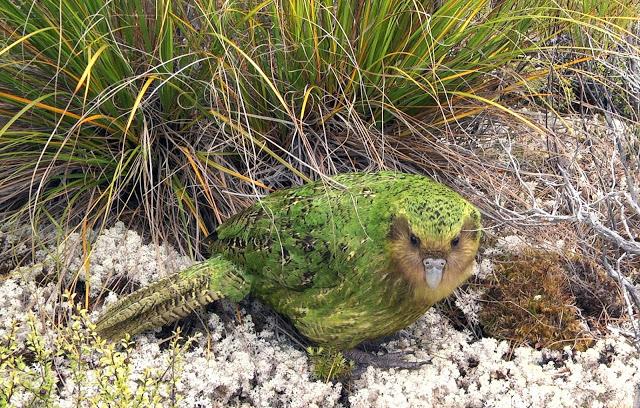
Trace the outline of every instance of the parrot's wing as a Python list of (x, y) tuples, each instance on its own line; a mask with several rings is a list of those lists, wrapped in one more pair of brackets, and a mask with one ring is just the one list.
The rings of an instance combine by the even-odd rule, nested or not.
[(297, 291), (326, 288), (338, 285), (348, 272), (350, 266), (346, 261), (349, 254), (348, 248), (358, 246), (366, 235), (358, 213), (358, 200), (363, 199), (362, 192), (320, 182), (314, 182), (301, 187), (272, 194), (226, 221), (216, 231), (216, 239), (211, 245), (211, 252), (224, 254), (227, 258), (245, 266), (247, 270), (265, 284)]
[(132, 335), (179, 319), (189, 314), (196, 308), (222, 298), (227, 298), (234, 301), (239, 301), (249, 293), (252, 281), (251, 277), (233, 263), (218, 256), (192, 266), (182, 271), (159, 280), (135, 292), (119, 301), (105, 312), (96, 323), (96, 330), (101, 337), (113, 339), (123, 337), (126, 332)]

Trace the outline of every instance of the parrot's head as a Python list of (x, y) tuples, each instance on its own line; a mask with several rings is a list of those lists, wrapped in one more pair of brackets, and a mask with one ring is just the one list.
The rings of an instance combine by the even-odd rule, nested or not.
[(471, 276), (475, 257), (479, 247), (481, 235), (481, 219), (479, 211), (455, 192), (443, 186), (436, 191), (422, 197), (411, 194), (405, 197), (399, 197), (391, 218), (388, 236), (388, 244), (393, 267), (399, 275), (411, 285), (414, 294), (429, 304), (433, 304), (452, 293), (455, 289)]

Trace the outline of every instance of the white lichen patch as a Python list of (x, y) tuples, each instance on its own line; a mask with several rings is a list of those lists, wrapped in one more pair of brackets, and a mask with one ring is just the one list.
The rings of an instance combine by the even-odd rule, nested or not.
[(477, 278), (481, 280), (485, 279), (493, 272), (494, 268), (493, 262), (488, 257), (484, 257), (480, 263), (474, 263), (473, 271), (473, 275), (478, 277)]
[(78, 280), (86, 281), (86, 276), (90, 276), (89, 283), (91, 296), (96, 296), (106, 289), (105, 284), (122, 279), (137, 283), (143, 286), (154, 280), (190, 266), (193, 262), (188, 257), (179, 255), (173, 248), (167, 245), (144, 244), (139, 234), (134, 231), (126, 229), (123, 223), (117, 222), (114, 227), (104, 230), (91, 246), (89, 258), (87, 264), (78, 249), (80, 248), (79, 237), (75, 236), (64, 244), (64, 248), (75, 248), (71, 263), (68, 268), (69, 274), (68, 278), (73, 279), (77, 276)]
[(429, 312), (408, 329), (408, 335), (387, 345), (390, 351), (412, 351), (418, 359), (432, 361), (415, 371), (387, 371), (371, 368), (355, 384), (356, 391), (349, 398), (352, 407), (412, 407), (416, 406), (459, 407), (525, 407), (534, 406), (557, 407), (632, 407), (635, 384), (640, 384), (640, 355), (623, 337), (615, 336), (601, 340), (585, 352), (535, 350), (529, 347), (517, 347), (512, 352), (507, 342), (488, 338), (472, 342), (469, 336), (452, 328), (444, 319), (433, 311)]
[(484, 251), (485, 255), (505, 254), (518, 254), (520, 253), (529, 246), (529, 245), (525, 239), (526, 238), (515, 235), (508, 235), (510, 236), (500, 237), (493, 248), (489, 248)]
[[(290, 345), (279, 342), (271, 331), (256, 332), (250, 316), (243, 315), (243, 323), (225, 326), (218, 321), (211, 338), (200, 336), (192, 346), (180, 350), (178, 354), (174, 348), (163, 348), (152, 334), (137, 336), (134, 344), (127, 354), (127, 376), (131, 393), (135, 395), (144, 384), (143, 378), (150, 378), (155, 382), (161, 382), (162, 386), (156, 389), (156, 406), (167, 406), (172, 403), (179, 407), (220, 407), (233, 406), (256, 407), (335, 407), (341, 392), (341, 385), (311, 381), (306, 357), (303, 352), (296, 350)], [(104, 376), (105, 370), (90, 370), (85, 373), (87, 380), (81, 384), (74, 380), (73, 369), (63, 362), (58, 403), (63, 406), (75, 406), (74, 402), (78, 395), (89, 401), (99, 397), (104, 387), (97, 384), (99, 376)]]
[(33, 278), (36, 272), (32, 269), (41, 270), (41, 264), (31, 268), (19, 268), (13, 271), (9, 278), (0, 282), (0, 338), (11, 333), (17, 342), (22, 343), (28, 331), (28, 323), (30, 316), (37, 316), (41, 318), (33, 321), (40, 329), (45, 321), (54, 315), (54, 306), (58, 299), (54, 284), (50, 283), (43, 286), (37, 285)]
[[(417, 359), (431, 362), (414, 371), (369, 369), (360, 378), (347, 385), (313, 380), (308, 357), (285, 337), (277, 337), (273, 323), (257, 330), (250, 315), (240, 311), (239, 320), (225, 323), (215, 314), (200, 315), (203, 325), (195, 331), (201, 335), (187, 343), (158, 338), (156, 333), (144, 333), (123, 346), (104, 343), (95, 337), (86, 314), (75, 312), (60, 299), (57, 283), (37, 284), (34, 277), (47, 272), (40, 263), (30, 267), (14, 270), (10, 277), (0, 281), (0, 405), (80, 407), (106, 406), (253, 407), (338, 407), (345, 403), (353, 407), (520, 407), (536, 406), (559, 407), (632, 407), (634, 385), (640, 383), (640, 356), (620, 333), (613, 333), (585, 352), (537, 350), (526, 347), (511, 349), (507, 343), (488, 338), (475, 340), (467, 333), (456, 330), (440, 315), (432, 310), (405, 331), (405, 336), (386, 344), (388, 350), (411, 352)], [(117, 225), (95, 238), (89, 261), (92, 295), (115, 276), (122, 276), (142, 284), (189, 265), (191, 261), (167, 246), (145, 245), (137, 234)], [(456, 303), (470, 316), (476, 315), (475, 292), (460, 295)], [(77, 274), (83, 268), (78, 248), (60, 276)], [(479, 273), (491, 273), (492, 264), (482, 261)], [(108, 294), (104, 303), (115, 302), (116, 294)], [(100, 307), (94, 307), (93, 315), (100, 313)]]
[(469, 289), (465, 290), (457, 289), (454, 293), (454, 303), (464, 315), (469, 323), (474, 324), (480, 323), (479, 322), (480, 302), (479, 301), (483, 294), (483, 289)]

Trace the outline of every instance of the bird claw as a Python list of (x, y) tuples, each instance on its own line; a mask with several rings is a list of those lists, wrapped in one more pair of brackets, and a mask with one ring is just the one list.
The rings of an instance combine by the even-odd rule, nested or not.
[(430, 359), (426, 360), (410, 361), (405, 360), (407, 356), (414, 356), (414, 354), (410, 352), (391, 352), (381, 355), (372, 354), (356, 349), (343, 351), (345, 357), (355, 362), (357, 366), (353, 371), (354, 376), (358, 377), (370, 366), (383, 369), (389, 369), (393, 368), (398, 369), (406, 369), (413, 370), (418, 369), (427, 364), (431, 363)]
[(405, 339), (409, 337), (409, 333), (405, 330), (401, 330), (393, 334), (377, 338), (372, 340), (368, 340), (364, 341), (357, 346), (357, 350), (358, 349), (365, 352), (372, 352), (377, 353), (386, 351), (386, 344), (391, 341)]

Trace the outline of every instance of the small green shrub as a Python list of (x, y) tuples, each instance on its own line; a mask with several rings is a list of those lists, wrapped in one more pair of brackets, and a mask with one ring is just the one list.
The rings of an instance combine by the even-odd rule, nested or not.
[(313, 366), (313, 375), (316, 379), (327, 382), (347, 378), (351, 373), (354, 366), (354, 362), (346, 359), (340, 351), (333, 349), (321, 347), (308, 347), (307, 352), (310, 360)]
[(134, 375), (131, 356), (133, 344), (128, 337), (117, 343), (108, 343), (96, 335), (94, 326), (89, 320), (86, 310), (77, 308), (70, 303), (64, 303), (69, 312), (68, 324), (59, 326), (56, 330), (47, 330), (45, 334), (38, 326), (39, 322), (34, 315), (30, 315), (28, 332), (22, 342), (16, 332), (9, 332), (0, 339), (0, 405), (43, 406), (55, 406), (58, 384), (64, 381), (73, 391), (73, 400), (77, 406), (106, 407), (156, 407), (167, 406), (168, 402), (177, 403), (181, 397), (174, 390), (179, 377), (183, 351), (190, 346), (192, 339), (183, 341), (177, 332), (168, 346), (171, 350), (171, 360), (166, 367), (161, 366), (145, 369), (142, 375)]

